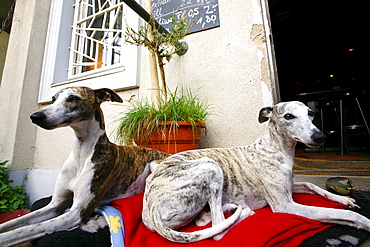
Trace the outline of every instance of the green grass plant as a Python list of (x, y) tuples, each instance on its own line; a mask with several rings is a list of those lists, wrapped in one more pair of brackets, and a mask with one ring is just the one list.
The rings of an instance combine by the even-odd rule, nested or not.
[[(116, 120), (117, 124), (116, 133), (116, 140), (120, 141), (121, 144), (131, 144), (134, 139), (148, 140), (150, 135), (154, 129), (158, 129), (158, 125), (162, 122), (162, 133), (165, 133), (165, 129), (170, 127), (176, 129), (179, 121), (184, 121), (189, 122), (194, 130), (197, 123), (204, 124), (208, 116), (211, 105), (206, 100), (202, 100), (188, 88), (177, 88), (172, 92), (168, 92), (169, 97), (167, 103), (163, 99), (159, 99), (159, 104), (157, 108), (147, 99), (134, 100), (131, 104), (127, 113), (122, 113)], [(170, 125), (166, 124), (169, 121), (171, 121)]]

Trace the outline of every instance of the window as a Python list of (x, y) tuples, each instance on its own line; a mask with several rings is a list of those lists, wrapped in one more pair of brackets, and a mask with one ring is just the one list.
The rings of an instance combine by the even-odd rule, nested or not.
[(137, 87), (138, 63), (138, 47), (124, 43), (123, 35), (126, 25), (137, 29), (139, 25), (139, 18), (122, 0), (53, 0), (50, 14), (40, 87), (39, 102), (45, 102), (50, 101), (52, 95), (61, 88), (68, 86), (88, 86), (93, 88), (104, 87), (119, 89)]
[(122, 12), (124, 3), (119, 1), (87, 0), (82, 0), (76, 2), (75, 9), (70, 59), (69, 77), (81, 74), (98, 69), (120, 64), (122, 37), (122, 26), (124, 25), (123, 14)]

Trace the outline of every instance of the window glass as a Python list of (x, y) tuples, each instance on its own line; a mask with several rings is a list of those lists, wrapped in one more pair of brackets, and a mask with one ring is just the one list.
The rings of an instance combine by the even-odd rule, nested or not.
[(90, 71), (121, 64), (122, 46), (122, 29), (124, 21), (123, 8), (124, 3), (119, 1), (103, 0), (76, 0), (75, 9), (70, 59), (69, 77)]

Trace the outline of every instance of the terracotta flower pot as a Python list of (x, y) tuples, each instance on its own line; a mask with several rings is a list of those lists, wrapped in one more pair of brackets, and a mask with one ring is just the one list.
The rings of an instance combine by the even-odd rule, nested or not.
[[(139, 146), (147, 147), (162, 151), (170, 154), (174, 154), (180, 152), (188, 150), (197, 149), (200, 140), (201, 134), (201, 129), (205, 127), (205, 125), (201, 123), (196, 123), (196, 127), (194, 131), (190, 122), (180, 121), (177, 122), (179, 126), (176, 128), (174, 127), (172, 122), (168, 121), (170, 122), (166, 122), (166, 129), (163, 131), (161, 127), (154, 129), (150, 136), (149, 140), (144, 140), (144, 138), (139, 140), (135, 140), (135, 143)], [(159, 125), (163, 126), (165, 124), (161, 123)]]

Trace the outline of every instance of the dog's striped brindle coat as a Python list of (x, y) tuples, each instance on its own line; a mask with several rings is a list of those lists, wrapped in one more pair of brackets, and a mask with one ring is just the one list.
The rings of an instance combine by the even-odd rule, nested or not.
[[(306, 206), (295, 203), (292, 198), (292, 193), (316, 193), (335, 201), (343, 203), (352, 207), (357, 207), (348, 198), (330, 193), (310, 183), (293, 183), (293, 171), (295, 147), (298, 140), (310, 147), (317, 147), (323, 143), (326, 138), (324, 134), (312, 124), (313, 114), (311, 110), (301, 102), (284, 102), (274, 106), (261, 109), (259, 119), (261, 123), (269, 120), (266, 130), (253, 144), (244, 147), (211, 149), (188, 151), (171, 156), (162, 162), (154, 172), (148, 177), (144, 197), (143, 220), (148, 228), (175, 242), (184, 243), (197, 241), (211, 237), (218, 239), (222, 238), (230, 228), (248, 216), (253, 214), (253, 210), (269, 205), (274, 212), (281, 212), (295, 214), (310, 218), (318, 221), (335, 223), (352, 226), (370, 231), (370, 220), (350, 210), (344, 210)], [(212, 227), (201, 231), (190, 233), (179, 232), (175, 230), (187, 224), (199, 214), (207, 202), (210, 206), (211, 216), (206, 213), (200, 214), (200, 219), (196, 219), (197, 225), (204, 225), (212, 219)], [(229, 218), (225, 220), (222, 211), (238, 207), (243, 207), (242, 211), (238, 210)]]

